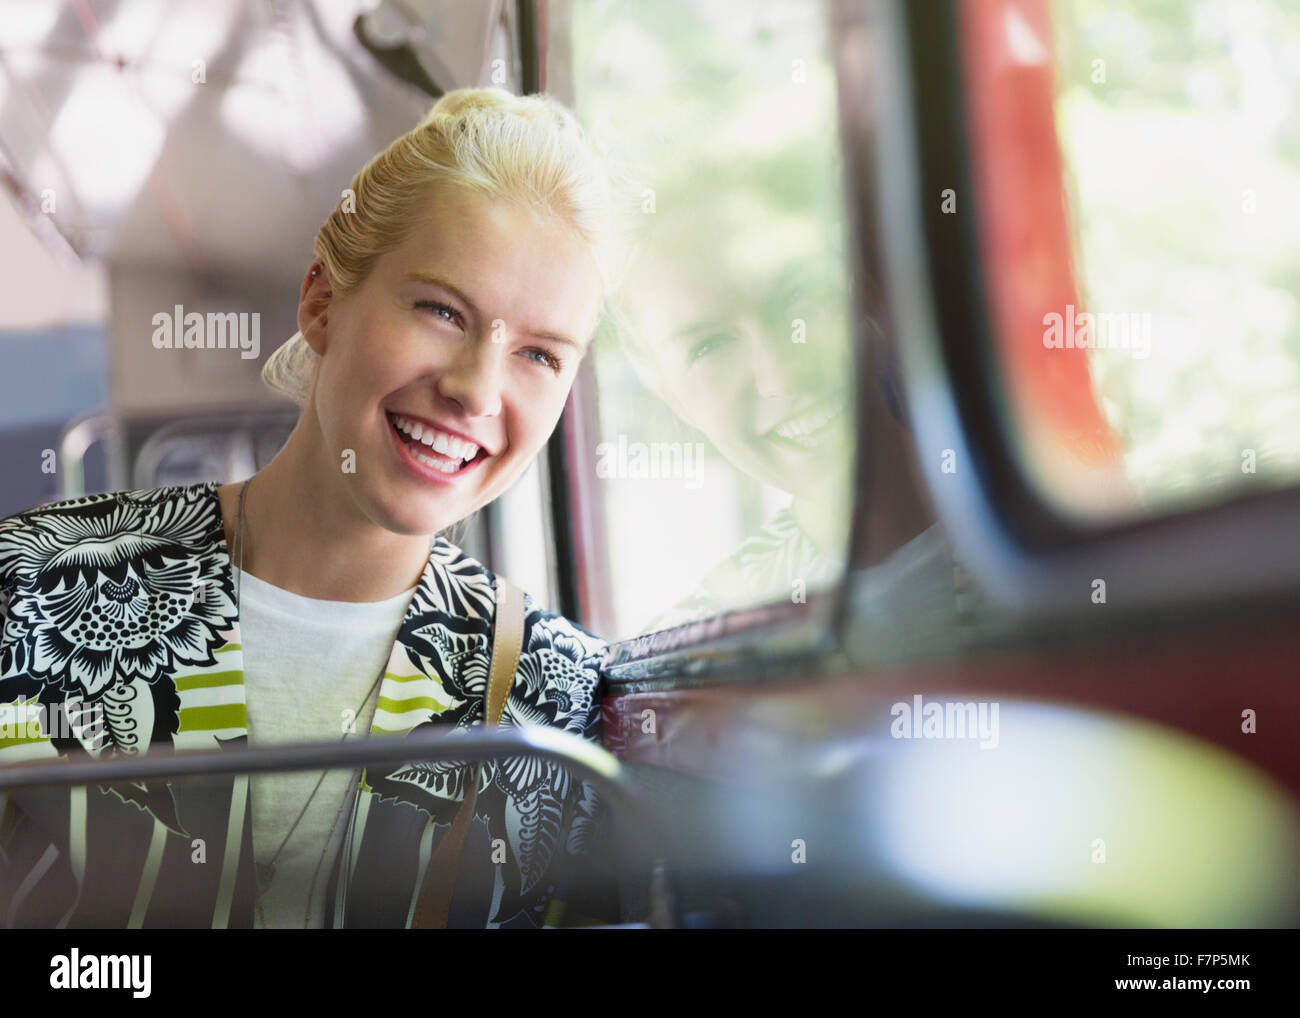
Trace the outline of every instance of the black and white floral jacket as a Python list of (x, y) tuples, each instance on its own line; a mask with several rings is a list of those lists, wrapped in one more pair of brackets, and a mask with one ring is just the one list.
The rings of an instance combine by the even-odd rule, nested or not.
[[(98, 495), (39, 507), (0, 522), (0, 765), (86, 754), (96, 758), (232, 748), (248, 741), (238, 614), (216, 483)], [(146, 786), (0, 794), (0, 926), (252, 927), (255, 889), (248, 775), (188, 779)], [(553, 763), (520, 757), (482, 765), (475, 814), (461, 856), (449, 926), (530, 927), (618, 921), (602, 806), (593, 789)], [(495, 605), (494, 574), (446, 541), (438, 538), (401, 624), (378, 694), (371, 736), (400, 737), (427, 726), (467, 729), (482, 721)], [(425, 865), (465, 796), (464, 770), (450, 764), (411, 762), (382, 775), (364, 774), (356, 789), (344, 846), (330, 882), (326, 926), (406, 927)], [(602, 641), (526, 597), (523, 651), (500, 725), (548, 725), (599, 742)]]

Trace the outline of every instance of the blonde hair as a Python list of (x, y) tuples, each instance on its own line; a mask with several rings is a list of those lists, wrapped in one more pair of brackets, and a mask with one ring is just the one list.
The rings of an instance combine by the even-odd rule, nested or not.
[[(611, 227), (611, 182), (605, 155), (594, 147), (570, 110), (548, 95), (516, 96), (500, 88), (469, 88), (450, 91), (438, 100), (416, 126), (370, 160), (351, 180), (351, 200), (338, 203), (315, 237), (314, 250), (328, 272), (334, 297), (342, 297), (362, 286), (379, 256), (404, 244), (417, 224), (416, 212), (434, 186), (453, 185), (548, 212), (565, 221), (593, 253), (607, 299), (612, 279), (607, 259)], [(299, 332), (273, 352), (260, 371), (263, 382), (303, 406), (309, 398), (319, 358)]]

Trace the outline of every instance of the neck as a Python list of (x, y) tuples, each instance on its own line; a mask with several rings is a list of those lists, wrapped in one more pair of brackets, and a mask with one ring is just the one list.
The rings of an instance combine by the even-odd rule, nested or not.
[(847, 526), (851, 509), (848, 501), (847, 464), (846, 471), (838, 471), (836, 476), (810, 490), (806, 489), (795, 496), (791, 505), (791, 511), (798, 526), (821, 554), (835, 558), (842, 558), (847, 537)]
[[(350, 602), (376, 602), (394, 597), (416, 584), (428, 560), (429, 537), (395, 534), (367, 518), (349, 494), (351, 488), (362, 483), (355, 475), (344, 475), (334, 462), (331, 476), (330, 462), (301, 419), (276, 457), (251, 479), (244, 504), (243, 571), (279, 588), (310, 598)], [(238, 498), (243, 482), (219, 487), (227, 539), (234, 566), (240, 567), (240, 552), (236, 544)]]

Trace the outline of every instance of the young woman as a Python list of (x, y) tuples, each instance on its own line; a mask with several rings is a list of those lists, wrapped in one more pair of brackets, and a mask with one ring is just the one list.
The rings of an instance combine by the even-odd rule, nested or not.
[[(363, 167), (321, 229), (301, 288), (297, 334), (269, 358), (262, 377), (302, 405), (298, 424), (276, 458), (247, 481), (107, 494), (46, 506), (0, 521), (0, 703), (36, 725), (0, 731), (0, 764), (86, 752), (100, 757), (442, 729), (482, 725), (497, 596), (492, 573), (438, 535), (496, 498), (523, 472), (554, 429), (606, 298), (610, 182), (572, 115), (552, 100), (485, 89), (449, 92), (419, 124)], [(468, 792), (463, 766), (414, 762), (385, 774), (329, 771), (109, 790), (78, 789), (57, 799), (13, 796), (0, 821), (0, 925), (189, 926), (417, 926), (438, 848)], [(608, 894), (575, 901), (569, 887), (599, 888), (596, 795), (559, 767), (522, 757), (482, 765), (447, 925), (526, 926), (617, 920)], [(548, 725), (597, 740), (602, 641), (524, 596), (523, 648), (500, 725)]]

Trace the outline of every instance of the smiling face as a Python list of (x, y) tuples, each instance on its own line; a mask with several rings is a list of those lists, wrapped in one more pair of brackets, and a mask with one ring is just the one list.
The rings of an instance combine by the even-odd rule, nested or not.
[(843, 329), (842, 296), (836, 293), (815, 261), (794, 261), (755, 278), (727, 271), (716, 262), (689, 272), (680, 257), (644, 263), (629, 301), (634, 325), (652, 362), (655, 388), (681, 418), (703, 431), (728, 461), (754, 478), (796, 495), (842, 482), (851, 461), (851, 367)]
[[(367, 279), (352, 294), (329, 299), (324, 270), (304, 290), (298, 321), (308, 343), (321, 357), (309, 410), (319, 425), (319, 455), (366, 517), (396, 534), (431, 534), (452, 525), (501, 494), (527, 467), (554, 429), (598, 317), (602, 284), (588, 247), (560, 219), (454, 187), (432, 191), (407, 242), (377, 258)], [(347, 472), (347, 450), (354, 451), (355, 473)]]

